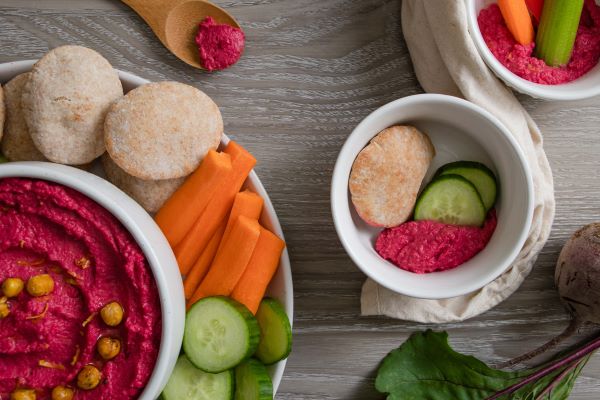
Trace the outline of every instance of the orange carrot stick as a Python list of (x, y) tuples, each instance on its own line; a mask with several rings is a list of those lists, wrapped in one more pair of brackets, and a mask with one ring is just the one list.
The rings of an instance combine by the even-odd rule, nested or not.
[(525, 0), (498, 0), (498, 5), (508, 28), (514, 37), (516, 41), (523, 45), (528, 45), (534, 41), (534, 30), (530, 15)]
[(208, 271), (211, 264), (222, 240), (227, 224), (224, 219), (204, 250), (192, 268), (185, 277), (184, 282), (184, 288), (185, 298), (189, 299), (193, 294)]
[[(227, 224), (223, 237), (227, 237), (236, 221), (239, 216), (244, 216), (250, 219), (257, 220), (260, 218), (264, 201), (259, 195), (247, 189), (236, 194), (234, 201)], [(220, 246), (224, 244), (222, 239)]]
[(257, 220), (253, 220), (243, 216), (239, 216), (234, 224), (230, 232), (225, 239), (225, 243), (218, 251), (208, 273), (190, 300), (189, 304), (193, 304), (199, 299), (210, 296), (222, 295), (227, 296), (231, 294), (245, 270), (256, 246), (260, 233), (260, 225)]
[(223, 222), (219, 227), (202, 253), (190, 271), (185, 278), (184, 283), (185, 296), (188, 300), (192, 295), (206, 274), (220, 245), (222, 246), (224, 242), (222, 239), (227, 236), (239, 216), (244, 216), (251, 219), (258, 220), (262, 211), (263, 199), (258, 195), (248, 190), (236, 194), (234, 202), (227, 223)]
[(277, 269), (282, 252), (285, 246), (284, 241), (266, 229), (261, 227), (260, 235), (252, 256), (244, 273), (231, 294), (232, 298), (243, 304), (254, 314), (256, 314), (261, 301), (270, 282)]
[(240, 189), (243, 183), (254, 166), (256, 162), (255, 158), (238, 144), (231, 140), (224, 151), (231, 155), (233, 171), (218, 185), (217, 190), (198, 219), (195, 222), (190, 230), (181, 242), (176, 246), (174, 250), (181, 273), (186, 276), (203, 251), (232, 206), (236, 194)]
[(173, 248), (178, 244), (193, 225), (217, 190), (219, 183), (232, 171), (231, 158), (229, 154), (221, 153), (211, 150), (207, 154), (199, 166), (167, 201), (156, 214), (155, 220)]

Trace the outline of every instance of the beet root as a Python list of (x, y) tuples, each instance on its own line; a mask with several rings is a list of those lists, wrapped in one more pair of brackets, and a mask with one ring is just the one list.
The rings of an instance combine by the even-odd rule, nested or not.
[(600, 223), (594, 223), (585, 226), (576, 232), (563, 247), (558, 260), (555, 273), (555, 281), (561, 298), (573, 316), (582, 321), (600, 324)]
[(534, 350), (501, 364), (503, 368), (512, 366), (535, 357), (553, 348), (564, 340), (575, 334), (582, 325), (589, 323), (600, 324), (600, 223), (593, 223), (583, 227), (574, 233), (563, 247), (558, 259), (555, 271), (555, 282), (561, 299), (572, 316), (572, 320), (566, 329), (560, 334), (546, 343)]

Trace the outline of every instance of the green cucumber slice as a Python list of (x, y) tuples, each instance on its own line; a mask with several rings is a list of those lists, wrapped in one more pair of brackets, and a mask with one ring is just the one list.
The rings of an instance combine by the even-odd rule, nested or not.
[(478, 192), (474, 185), (466, 179), (459, 175), (448, 174), (437, 177), (427, 185), (417, 200), (414, 215), (414, 220), (432, 220), (447, 224), (480, 226), (485, 222), (486, 211), (484, 205)]
[(261, 333), (260, 341), (255, 356), (266, 365), (270, 365), (285, 358), (290, 354), (292, 346), (292, 332), (289, 320), (282, 305), (277, 300), (270, 298), (264, 298), (261, 303), (256, 314)]
[(234, 400), (273, 400), (273, 384), (265, 366), (258, 360), (251, 358), (238, 366), (235, 370), (236, 387)]
[(218, 373), (232, 368), (251, 356), (257, 348), (260, 336), (260, 331), (257, 320), (246, 307), (234, 300), (221, 296), (203, 298), (194, 304), (187, 314), (183, 342), (183, 349), (192, 364), (204, 371), (212, 373)]
[(232, 400), (234, 393), (234, 373), (232, 369), (218, 374), (213, 374), (202, 371), (194, 366), (185, 355), (181, 355), (178, 359), (172, 374), (162, 393), (163, 400)]
[(480, 195), (487, 212), (493, 207), (497, 197), (497, 184), (495, 175), (488, 167), (481, 163), (470, 161), (459, 161), (444, 165), (437, 170), (436, 176), (452, 174), (459, 175), (470, 181), (476, 188)]

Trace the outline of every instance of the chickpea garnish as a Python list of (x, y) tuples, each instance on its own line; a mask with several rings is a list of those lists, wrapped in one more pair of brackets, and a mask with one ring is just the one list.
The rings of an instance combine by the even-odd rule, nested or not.
[(52, 277), (48, 274), (42, 274), (31, 277), (28, 281), (26, 287), (28, 293), (32, 296), (37, 297), (47, 295), (51, 293), (54, 289), (54, 281)]
[(8, 303), (4, 302), (0, 302), (0, 319), (6, 318), (10, 313), (10, 309)]
[(74, 397), (74, 390), (70, 388), (63, 386), (57, 386), (53, 388), (51, 395), (52, 400), (72, 400)]
[(118, 325), (122, 322), (124, 311), (121, 305), (117, 302), (113, 301), (105, 305), (100, 311), (101, 317), (105, 324), (113, 327)]
[(24, 287), (24, 283), (22, 279), (18, 278), (7, 278), (2, 284), (2, 291), (4, 295), (9, 298), (15, 297), (20, 294)]
[(36, 394), (34, 390), (26, 389), (16, 389), (11, 393), (10, 398), (12, 400), (36, 400)]
[(84, 390), (90, 390), (96, 388), (100, 382), (102, 378), (102, 374), (95, 366), (91, 365), (85, 365), (82, 369), (77, 376), (77, 386)]
[(103, 337), (98, 340), (97, 345), (97, 350), (101, 357), (105, 360), (110, 360), (116, 357), (120, 353), (121, 347), (121, 343), (119, 339), (108, 337)]

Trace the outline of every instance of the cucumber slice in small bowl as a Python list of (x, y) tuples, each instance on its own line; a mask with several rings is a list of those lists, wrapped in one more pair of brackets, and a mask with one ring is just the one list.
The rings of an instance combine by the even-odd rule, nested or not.
[(289, 320), (282, 305), (277, 300), (270, 298), (264, 298), (261, 303), (256, 314), (261, 333), (260, 341), (255, 356), (266, 365), (270, 365), (288, 357), (292, 348), (292, 332)]
[(497, 194), (497, 181), (493, 172), (485, 165), (481, 163), (473, 161), (459, 161), (446, 164), (439, 168), (436, 173), (436, 176), (447, 175), (452, 174), (459, 175), (468, 180), (475, 186), (481, 197), (487, 212), (495, 205)]
[(195, 367), (188, 359), (185, 355), (181, 355), (178, 359), (172, 374), (162, 393), (162, 400), (232, 400), (234, 395), (234, 370), (229, 370), (216, 374), (207, 373)]
[(425, 188), (417, 200), (415, 207), (414, 216), (414, 220), (430, 220), (453, 225), (478, 226), (483, 225), (486, 215), (486, 210), (479, 193), (476, 188), (470, 181), (459, 175), (448, 174), (439, 176), (430, 182)]
[(257, 320), (245, 306), (236, 301), (224, 296), (216, 296), (202, 299), (195, 303), (187, 314), (183, 342), (183, 349), (190, 362), (203, 371), (213, 373), (219, 373), (233, 368), (254, 354), (258, 345), (260, 337), (260, 331)]
[(246, 361), (235, 368), (235, 379), (236, 381), (235, 400), (273, 400), (273, 387), (272, 382), (265, 366), (259, 361), (253, 358), (251, 358)]

